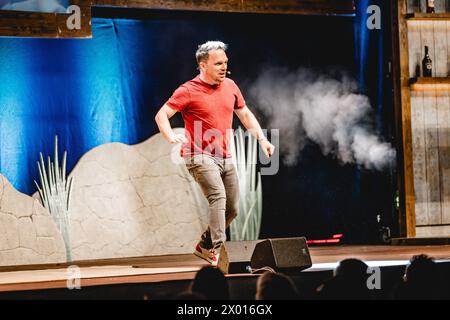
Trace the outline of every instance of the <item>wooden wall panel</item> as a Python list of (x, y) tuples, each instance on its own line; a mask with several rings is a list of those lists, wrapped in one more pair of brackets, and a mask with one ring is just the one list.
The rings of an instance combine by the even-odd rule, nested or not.
[(446, 34), (447, 32), (447, 76), (450, 76), (450, 21), (446, 21), (447, 28)]
[[(410, 96), (411, 100), (411, 123), (412, 145), (412, 156), (413, 166), (414, 184), (415, 206), (416, 224), (420, 225), (424, 225), (428, 224), (428, 203), (426, 159), (425, 135), (424, 122), (423, 99), (423, 92), (419, 91), (413, 91)], [(420, 22), (414, 21), (408, 21), (408, 28), (409, 70), (410, 77), (415, 77), (417, 73), (421, 74), (422, 47)]]
[[(441, 86), (432, 84), (427, 86), (425, 91), (410, 91), (413, 159), (416, 220), (417, 226), (438, 225), (450, 223), (450, 102), (449, 91)], [(449, 50), (450, 38), (450, 22), (443, 20), (409, 20), (407, 24), (408, 28), (408, 55), (409, 62), (408, 71), (410, 77), (417, 76), (417, 64), (421, 66), (421, 62), (424, 56), (424, 45), (428, 46), (430, 56), (433, 62), (433, 77), (448, 77), (450, 69), (450, 54)], [(444, 4), (437, 1), (436, 12), (443, 12)], [(407, 0), (409, 6), (413, 1)], [(410, 6), (407, 11), (413, 12)]]
[[(447, 85), (429, 84), (425, 86), (408, 88), (402, 86), (402, 96), (410, 95), (412, 139), (412, 155), (414, 171), (415, 218), (417, 226), (436, 226), (450, 224), (450, 93)], [(401, 69), (401, 77), (404, 77), (407, 71), (409, 77), (417, 77), (417, 66), (421, 64), (424, 54), (424, 46), (428, 45), (430, 56), (433, 62), (433, 77), (450, 77), (450, 21), (443, 19), (429, 19), (427, 20), (408, 20), (406, 29), (399, 29), (401, 39), (403, 31), (407, 33), (408, 43), (402, 48), (408, 51), (408, 57), (403, 59), (410, 64)], [(418, 12), (412, 8), (414, 0), (404, 0), (399, 3), (399, 7), (402, 11), (399, 16), (409, 13)], [(445, 0), (436, 0), (436, 13), (442, 13), (445, 9)], [(408, 101), (402, 100), (402, 110), (408, 109)], [(425, 11), (424, 1), (421, 1), (421, 13)], [(431, 16), (424, 15), (424, 17), (430, 18)]]
[(411, 94), (411, 119), (412, 141), (412, 149), (415, 198), (415, 205), (416, 225), (428, 225), (428, 191), (427, 182), (426, 157), (424, 120), (423, 101), (423, 92), (417, 92), (413, 91)]
[[(438, 90), (438, 86), (435, 86), (435, 90), (434, 93), (436, 98), (437, 120), (436, 124), (438, 135), (439, 177), (439, 186), (441, 210), (439, 219), (436, 218), (437, 224), (441, 224), (443, 215), (448, 215), (450, 209), (448, 204), (449, 191), (448, 176), (449, 158), (448, 148), (449, 134), (448, 128), (449, 126), (449, 109), (448, 92), (445, 90)], [(434, 36), (436, 76), (439, 77), (444, 77), (448, 74), (447, 63), (447, 54), (448, 50), (447, 37), (447, 21), (434, 21)], [(442, 10), (442, 6), (435, 8), (438, 12)]]
[(448, 72), (447, 67), (447, 21), (438, 21), (430, 22), (432, 21), (422, 23), (433, 24), (433, 33), (435, 57), (434, 65), (435, 67), (435, 72), (434, 76), (439, 77), (446, 77)]
[[(427, 224), (439, 224), (441, 219), (440, 196), (439, 167), (439, 152), (438, 148), (439, 144), (437, 128), (437, 110), (435, 92), (433, 91), (425, 91), (423, 101), (423, 102), (425, 137), (425, 144), (427, 179), (428, 207)], [(429, 49), (429, 54), (433, 63), (432, 75), (436, 76), (436, 54), (434, 36), (434, 21), (420, 21), (421, 35), (421, 49), (428, 45)]]
[[(420, 12), (425, 13), (426, 11), (426, 1), (422, 0), (406, 0), (407, 4), (407, 13), (413, 13), (413, 6), (415, 5), (419, 7)], [(449, 0), (435, 0), (435, 11), (436, 13), (440, 13), (445, 12), (445, 2)]]
[(445, 12), (446, 8), (446, 1), (449, 1), (447, 0), (435, 0), (435, 12), (437, 13), (441, 13)]
[(423, 56), (423, 51), (421, 45), (421, 33), (420, 22), (416, 21), (408, 21), (408, 33), (409, 68), (409, 77), (421, 76), (421, 63)]
[(437, 109), (435, 91), (424, 91), (423, 106), (424, 118), (426, 159), (427, 181), (428, 203), (428, 224), (440, 224), (441, 220), (440, 190), (439, 171), (439, 144), (437, 126)]
[(439, 173), (441, 200), (441, 216), (440, 223), (450, 223), (450, 109), (449, 92), (445, 90), (439, 90), (435, 92), (437, 97), (438, 123), (439, 153), (440, 172)]
[[(442, 213), (442, 224), (450, 224), (450, 91), (445, 91), (441, 93), (446, 97), (439, 102), (442, 106), (438, 107), (443, 109), (440, 128), (441, 128), (440, 140), (441, 150), (441, 176), (442, 174), (441, 183), (442, 189), (441, 191), (443, 204)], [(447, 76), (450, 76), (450, 21), (446, 21), (446, 40), (447, 47), (446, 56)]]

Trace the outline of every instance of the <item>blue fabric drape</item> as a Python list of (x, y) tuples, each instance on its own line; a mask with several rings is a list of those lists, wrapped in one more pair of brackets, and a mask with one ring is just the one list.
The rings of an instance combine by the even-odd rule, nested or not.
[[(355, 30), (355, 56), (358, 67), (359, 92), (368, 95), (375, 107), (375, 121), (377, 130), (382, 130), (383, 92), (384, 84), (383, 69), (386, 52), (384, 50), (384, 35), (386, 27), (385, 21), (388, 9), (384, 0), (358, 0), (356, 3), (356, 12), (354, 28)], [(380, 7), (380, 29), (368, 29), (366, 24), (369, 17), (375, 14), (371, 11), (367, 12), (368, 8), (373, 5)]]
[(36, 162), (40, 152), (53, 158), (54, 136), (59, 135), (59, 149), (68, 151), (68, 173), (84, 153), (97, 146), (109, 142), (138, 143), (156, 132), (154, 121), (154, 110), (163, 100), (153, 93), (156, 89), (151, 77), (147, 77), (154, 66), (152, 55), (154, 50), (144, 41), (148, 34), (148, 29), (136, 20), (93, 19), (93, 39), (88, 40), (68, 39), (40, 39), (0, 38), (0, 172), (20, 191), (30, 194), (35, 192), (33, 180), (38, 178)]

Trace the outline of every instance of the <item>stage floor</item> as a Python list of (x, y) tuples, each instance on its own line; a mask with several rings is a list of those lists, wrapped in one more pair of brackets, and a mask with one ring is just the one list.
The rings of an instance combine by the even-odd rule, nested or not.
[[(143, 283), (179, 280), (190, 280), (194, 278), (197, 270), (209, 264), (192, 254), (184, 254), (182, 255), (173, 255), (103, 260), (83, 261), (74, 262), (69, 265), (75, 265), (79, 267), (79, 273), (82, 287), (104, 285), (132, 283)], [(418, 254), (426, 254), (434, 258), (438, 261), (450, 261), (450, 245), (416, 246), (381, 246), (377, 245), (367, 246), (343, 246), (309, 246), (313, 266), (303, 272), (314, 272), (334, 269), (339, 261), (348, 258), (357, 258), (363, 260), (370, 266), (383, 266), (406, 265), (411, 257)], [(47, 265), (0, 267), (0, 292), (33, 290), (57, 288), (67, 288), (67, 281), (69, 274), (67, 268), (68, 264), (51, 264)], [(255, 277), (258, 275), (246, 274), (230, 274), (226, 277)]]

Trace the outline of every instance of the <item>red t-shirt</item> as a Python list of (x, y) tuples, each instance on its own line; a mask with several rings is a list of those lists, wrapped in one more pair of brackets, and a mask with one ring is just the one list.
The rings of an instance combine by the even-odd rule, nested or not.
[(181, 156), (187, 157), (203, 153), (218, 157), (228, 158), (232, 156), (229, 148), (229, 140), (231, 135), (232, 123), (234, 109), (239, 109), (245, 107), (245, 101), (238, 87), (233, 80), (227, 78), (221, 83), (217, 85), (211, 85), (202, 81), (198, 75), (197, 77), (183, 84), (177, 89), (166, 103), (169, 107), (182, 113), (185, 124), (186, 137), (189, 141), (183, 144), (181, 150)]

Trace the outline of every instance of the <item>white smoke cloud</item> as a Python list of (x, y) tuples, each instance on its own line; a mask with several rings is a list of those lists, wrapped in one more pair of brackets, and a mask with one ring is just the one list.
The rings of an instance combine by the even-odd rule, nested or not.
[(342, 164), (355, 163), (369, 169), (376, 169), (381, 170), (387, 166), (392, 165), (395, 159), (395, 151), (389, 143), (383, 142), (374, 133), (368, 121), (368, 115), (371, 109), (368, 97), (356, 93), (357, 83), (345, 75), (341, 75), (336, 79), (329, 76), (317, 75), (307, 69), (301, 69), (295, 73), (289, 72), (285, 69), (275, 68), (264, 71), (250, 89), (249, 93), (255, 100), (257, 109), (264, 113), (269, 120), (268, 127), (280, 130), (280, 151), (284, 156), (284, 164), (289, 165), (294, 165), (308, 140), (312, 141), (318, 144), (325, 155), (331, 155), (337, 158)]

